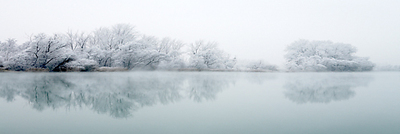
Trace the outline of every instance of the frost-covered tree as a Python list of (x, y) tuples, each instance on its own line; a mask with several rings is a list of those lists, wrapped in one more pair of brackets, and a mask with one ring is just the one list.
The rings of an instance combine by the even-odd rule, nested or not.
[(185, 66), (184, 61), (182, 55), (183, 54), (182, 50), (181, 50), (184, 45), (184, 43), (178, 40), (169, 38), (162, 38), (159, 43), (153, 45), (153, 49), (157, 50), (156, 51), (156, 54), (160, 56), (158, 57), (162, 57), (158, 62), (158, 68), (165, 69), (183, 68)]
[(285, 56), (287, 69), (290, 71), (371, 71), (375, 65), (372, 62), (368, 61), (368, 58), (362, 57), (357, 57), (353, 55), (357, 50), (357, 49), (349, 44), (338, 43), (334, 43), (330, 41), (318, 41), (298, 40), (289, 45), (286, 49), (287, 53)]
[(73, 54), (71, 50), (67, 48), (68, 45), (64, 37), (57, 34), (55, 34), (52, 36), (48, 36), (44, 34), (36, 34), (31, 40), (24, 43), (22, 47), (22, 51), (15, 59), (16, 62), (23, 62), (19, 60), (25, 60), (25, 63), (15, 63), (14, 67), (15, 66), (22, 66), (31, 65), (28, 67), (21, 67), (24, 68), (42, 68), (52, 70), (56, 69), (62, 65), (72, 60), (73, 60)]
[(117, 65), (116, 61), (118, 57), (118, 53), (122, 51), (120, 50), (128, 45), (133, 44), (137, 35), (137, 33), (134, 29), (134, 27), (128, 24), (118, 24), (116, 25), (115, 25), (110, 28), (101, 28), (94, 31), (94, 35), (91, 44), (92, 44), (91, 49), (89, 52), (91, 58), (99, 63), (100, 66), (113, 67)]
[(213, 42), (206, 42), (202, 40), (200, 40), (193, 43), (190, 46), (190, 59), (189, 63), (191, 67), (199, 69), (232, 69), (236, 62), (236, 58), (231, 59), (229, 55), (224, 53), (223, 51), (218, 49), (217, 47), (217, 43)]
[(71, 50), (76, 51), (82, 51), (86, 50), (90, 42), (90, 39), (92, 39), (92, 36), (83, 32), (79, 33), (78, 32), (74, 33), (72, 31), (68, 31), (65, 35), (66, 37), (68, 46)]
[(9, 68), (9, 65), (12, 64), (13, 64), (13, 59), (18, 53), (19, 49), (17, 43), (16, 45), (17, 40), (13, 39), (8, 39), (4, 42), (0, 42), (0, 67), (4, 67)]
[(135, 42), (133, 42), (121, 48), (121, 52), (118, 54), (119, 60), (123, 67), (130, 69), (134, 68), (149, 69), (155, 69), (160, 66), (165, 69), (178, 67), (183, 65), (183, 61), (181, 56), (182, 54), (181, 49), (184, 45), (182, 42), (168, 38), (165, 38), (161, 40), (153, 36), (142, 36)]
[(137, 67), (143, 68), (156, 69), (161, 60), (165, 60), (167, 57), (166, 53), (165, 53), (163, 44), (161, 44), (160, 40), (157, 38), (153, 36), (143, 36), (139, 41), (141, 54), (137, 57), (141, 57), (140, 58), (137, 63), (139, 66)]
[(18, 50), (16, 42), (18, 41), (15, 39), (8, 39), (4, 42), (1, 42), (0, 45), (0, 57), (2, 57), (2, 61), (5, 62), (9, 61), (11, 58), (12, 57), (16, 54)]
[(93, 38), (92, 34), (87, 34), (83, 32), (79, 33), (78, 32), (74, 33), (71, 30), (64, 35), (66, 38), (67, 48), (70, 48), (73, 52), (75, 57), (74, 60), (67, 63), (64, 65), (68, 68), (74, 70), (89, 71), (95, 69), (98, 65), (98, 63), (90, 57), (90, 53), (89, 52), (91, 51), (90, 46), (90, 42)]
[(117, 54), (118, 59), (117, 61), (120, 65), (129, 69), (137, 68), (141, 68), (145, 66), (150, 64), (149, 61), (153, 56), (155, 52), (156, 51), (151, 51), (152, 49), (150, 48), (151, 44), (155, 44), (159, 41), (154, 37), (150, 37), (144, 36), (139, 39), (139, 40), (130, 43), (121, 47), (121, 51)]

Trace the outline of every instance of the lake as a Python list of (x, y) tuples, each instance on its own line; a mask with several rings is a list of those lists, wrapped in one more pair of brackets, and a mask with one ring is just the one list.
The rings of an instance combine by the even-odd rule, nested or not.
[(0, 134), (86, 134), (90, 133), (103, 134), (115, 133), (166, 134), (255, 134), (278, 133), (314, 134), (329, 133), (352, 134), (400, 133), (400, 72), (310, 73), (267, 73), (223, 72), (111, 72), (71, 73), (39, 73), (11, 72), (9, 73), (0, 73)]

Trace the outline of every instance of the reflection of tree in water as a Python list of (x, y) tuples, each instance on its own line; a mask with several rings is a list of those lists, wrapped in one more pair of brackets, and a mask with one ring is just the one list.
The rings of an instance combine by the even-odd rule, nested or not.
[(191, 76), (188, 80), (189, 98), (197, 102), (201, 102), (203, 99), (208, 100), (213, 100), (216, 98), (216, 94), (221, 91), (232, 83), (234, 83), (233, 77), (230, 75), (226, 73), (223, 75), (216, 73), (211, 74), (205, 73), (206, 74), (198, 73), (196, 74)]
[(324, 73), (320, 74), (312, 73), (314, 74), (308, 74), (307, 76), (303, 75), (305, 77), (289, 77), (286, 82), (287, 83), (283, 86), (287, 89), (284, 95), (294, 102), (301, 104), (304, 103), (328, 103), (332, 101), (346, 100), (354, 96), (355, 92), (351, 89), (360, 86), (366, 86), (370, 82), (372, 78), (368, 76), (364, 76), (358, 75), (357, 76), (349, 74), (334, 74), (330, 73), (328, 74)]
[(243, 77), (251, 83), (257, 84), (261, 84), (260, 85), (267, 81), (276, 79), (276, 77), (277, 77), (275, 73), (266, 73), (252, 72), (248, 72), (242, 75), (244, 75)]
[(178, 101), (184, 98), (189, 98), (196, 101), (215, 99), (216, 94), (235, 81), (233, 79), (223, 75), (206, 75), (198, 73), (184, 74), (174, 73), (176, 74), (158, 74), (149, 72), (145, 73), (138, 72), (134, 73), (89, 73), (85, 74), (79, 73), (49, 73), (37, 74), (33, 73), (19, 74), (12, 73), (6, 74), (0, 74), (0, 97), (6, 98), (7, 101), (13, 101), (16, 96), (20, 96), (29, 101), (33, 108), (41, 111), (47, 108), (57, 109), (63, 107), (69, 108), (72, 107), (88, 107), (94, 111), (103, 114), (108, 114), (113, 117), (120, 118), (124, 118), (130, 116), (132, 112), (137, 110), (145, 106), (151, 106), (159, 103), (166, 104)]

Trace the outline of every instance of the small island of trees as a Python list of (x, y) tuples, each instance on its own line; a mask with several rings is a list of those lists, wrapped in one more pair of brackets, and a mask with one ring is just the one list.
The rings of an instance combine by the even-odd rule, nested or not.
[[(139, 34), (130, 24), (118, 24), (111, 27), (105, 27), (97, 29), (88, 34), (86, 33), (71, 32), (49, 35), (42, 33), (32, 35), (29, 40), (19, 45), (15, 39), (9, 39), (4, 42), (0, 42), (0, 70), (17, 71), (49, 71), (53, 72), (66, 71), (112, 71), (135, 70), (167, 70), (200, 71), (204, 70), (213, 71), (278, 71), (277, 66), (268, 64), (262, 60), (256, 61), (240, 61), (218, 48), (217, 43), (199, 40), (189, 44), (184, 43), (176, 39), (166, 38), (161, 38)], [(335, 43), (328, 41), (315, 41), (299, 40), (289, 45), (286, 50), (287, 54), (285, 55), (287, 71), (371, 71), (375, 65), (366, 58), (354, 56), (356, 48), (348, 44), (339, 43)]]
[(286, 49), (287, 53), (285, 56), (287, 69), (290, 71), (371, 71), (375, 65), (369, 61), (367, 57), (359, 57), (352, 55), (358, 50), (349, 44), (339, 43), (334, 43), (330, 41), (318, 41), (298, 40), (289, 45)]

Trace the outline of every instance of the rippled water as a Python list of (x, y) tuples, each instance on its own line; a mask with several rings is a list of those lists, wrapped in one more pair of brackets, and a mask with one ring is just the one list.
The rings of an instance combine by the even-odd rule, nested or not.
[(202, 134), (217, 133), (221, 134), (246, 133), (348, 133), (400, 133), (400, 72), (337, 73), (243, 73), (221, 72), (121, 72), (119, 73), (0, 73), (0, 134), (28, 133), (35, 134), (106, 133), (169, 133)]

